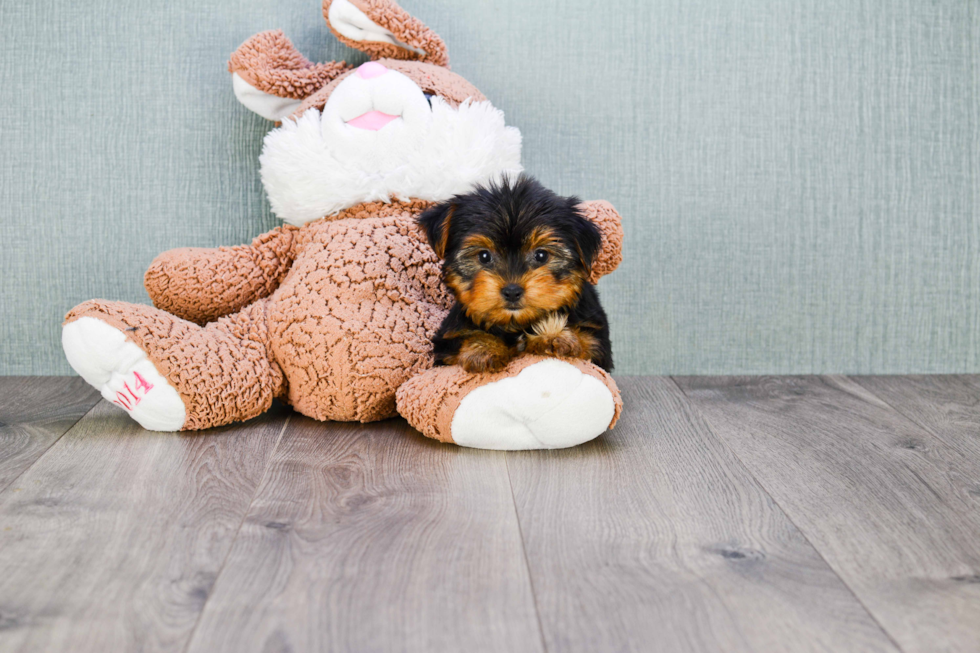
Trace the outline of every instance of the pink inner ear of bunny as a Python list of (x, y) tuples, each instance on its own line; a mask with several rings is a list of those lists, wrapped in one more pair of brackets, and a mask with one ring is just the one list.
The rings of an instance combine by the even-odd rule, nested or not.
[(323, 0), (322, 9), (324, 18), (337, 39), (348, 46), (366, 53), (374, 60), (385, 58), (405, 60), (417, 60), (446, 68), (450, 67), (447, 47), (441, 38), (421, 21), (411, 15), (391, 0), (348, 0), (374, 23), (391, 32), (396, 40), (424, 51), (424, 55), (393, 44), (374, 41), (356, 41), (340, 34), (330, 22), (328, 15), (332, 0)]
[(603, 200), (581, 202), (580, 208), (584, 216), (599, 228), (602, 238), (602, 247), (598, 256), (592, 267), (589, 282), (595, 284), (601, 277), (614, 271), (622, 261), (622, 251), (623, 233), (620, 216), (611, 203)]
[(283, 98), (302, 100), (353, 68), (348, 63), (334, 61), (314, 64), (305, 58), (293, 45), (281, 30), (271, 30), (254, 35), (242, 44), (231, 56), (228, 66), (229, 72), (236, 73), (246, 82), (259, 91)]

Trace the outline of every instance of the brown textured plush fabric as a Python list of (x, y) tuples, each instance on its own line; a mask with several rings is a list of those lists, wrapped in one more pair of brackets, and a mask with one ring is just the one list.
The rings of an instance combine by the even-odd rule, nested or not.
[(288, 402), (304, 414), (321, 420), (372, 421), (395, 415), (395, 392), (402, 383), (430, 365), (431, 338), (452, 302), (441, 282), (439, 260), (428, 245), (412, 211), (397, 215), (333, 221), (322, 220), (302, 227), (298, 255), (284, 282), (271, 298), (270, 323), (273, 353), (289, 380)]
[[(505, 369), (497, 373), (472, 374), (457, 366), (434, 367), (406, 382), (397, 391), (397, 412), (406, 419), (408, 423), (428, 437), (444, 442), (453, 442), (451, 432), (452, 420), (461, 401), (472, 391), (489, 383), (515, 376), (522, 370), (532, 364), (544, 360), (542, 357), (526, 355), (511, 361)], [(603, 370), (588, 362), (575, 359), (564, 359), (569, 363), (604, 383), (614, 397), (614, 416), (608, 428), (612, 429), (618, 420), (622, 409), (622, 402), (618, 388), (610, 375)]]
[(271, 30), (254, 35), (245, 42), (232, 54), (228, 66), (229, 72), (236, 73), (252, 86), (261, 91), (279, 97), (301, 100), (311, 95), (331, 81), (353, 69), (348, 63), (335, 61), (313, 64), (298, 52), (281, 30)]
[[(462, 77), (444, 68), (423, 62), (382, 59), (377, 62), (412, 79), (425, 92), (437, 95), (453, 106), (457, 106), (467, 99), (482, 101), (487, 99), (476, 87)], [(322, 110), (334, 89), (348, 75), (346, 74), (337, 78), (303, 101), (302, 105), (292, 114), (291, 118), (297, 118), (310, 108)]]
[(452, 72), (446, 68), (424, 62), (401, 61), (389, 59), (378, 61), (389, 68), (402, 73), (414, 81), (425, 92), (436, 94), (443, 98), (451, 105), (456, 106), (469, 98), (475, 101), (483, 101), (487, 98), (473, 85), (463, 77)]
[(257, 300), (268, 296), (279, 286), (293, 261), (294, 238), (298, 232), (297, 227), (283, 226), (255, 238), (251, 244), (213, 249), (191, 248), (174, 249), (159, 255), (152, 263), (145, 275), (144, 284), (155, 306), (179, 317), (202, 325), (238, 310)]
[(378, 201), (361, 203), (324, 218), (324, 220), (333, 221), (349, 219), (358, 219), (412, 215), (418, 215), (433, 204), (433, 202), (419, 199), (386, 202)]
[(249, 419), (268, 410), (274, 397), (281, 395), (285, 389), (283, 373), (270, 357), (267, 302), (261, 300), (239, 312), (202, 327), (153, 307), (112, 301), (90, 300), (75, 307), (65, 318), (65, 324), (86, 316), (99, 319), (122, 331), (145, 352), (156, 368), (178, 392), (185, 406), (186, 418), (183, 430), (198, 430)]
[[(321, 420), (370, 421), (395, 416), (398, 388), (431, 366), (431, 339), (453, 301), (440, 278), (441, 263), (417, 223), (417, 216), (432, 203), (417, 200), (392, 203), (368, 202), (298, 228), (280, 227), (253, 240), (252, 245), (211, 249), (176, 249), (159, 256), (147, 274), (148, 291), (160, 308), (96, 300), (81, 304), (67, 315), (66, 323), (83, 316), (97, 317), (122, 330), (142, 349), (183, 398), (187, 415), (184, 430), (202, 429), (254, 417), (266, 410), (277, 395), (305, 415)], [(401, 396), (413, 424), (425, 433), (445, 437), (454, 407), (467, 392), (497, 376), (468, 375), (459, 370), (456, 375), (443, 371), (415, 379)], [(609, 206), (602, 211), (586, 211), (586, 215), (611, 224), (599, 224), (604, 234), (615, 233), (616, 212)], [(618, 245), (613, 253), (599, 255), (608, 271), (618, 263)], [(448, 401), (453, 409), (429, 405), (426, 392)], [(610, 385), (603, 371), (584, 363), (579, 367)], [(434, 427), (425, 426), (424, 411), (441, 411)], [(533, 359), (521, 358), (508, 373), (516, 373)], [(228, 313), (203, 328), (176, 315), (203, 323)], [(234, 306), (253, 301), (236, 312)]]
[(580, 206), (585, 216), (599, 228), (602, 236), (603, 245), (595, 263), (593, 264), (589, 280), (593, 285), (602, 277), (614, 271), (622, 261), (622, 250), (623, 232), (620, 216), (610, 202), (603, 200), (583, 201)]
[(322, 9), (323, 15), (335, 36), (342, 42), (351, 47), (367, 53), (372, 59), (388, 58), (392, 59), (417, 60), (443, 67), (449, 68), (449, 60), (447, 48), (442, 39), (423, 23), (409, 14), (391, 0), (351, 0), (351, 4), (359, 9), (376, 24), (390, 31), (397, 40), (410, 46), (423, 50), (425, 54), (421, 55), (413, 51), (388, 43), (365, 41), (355, 41), (343, 36), (330, 24), (328, 16), (331, 0), (323, 0)]

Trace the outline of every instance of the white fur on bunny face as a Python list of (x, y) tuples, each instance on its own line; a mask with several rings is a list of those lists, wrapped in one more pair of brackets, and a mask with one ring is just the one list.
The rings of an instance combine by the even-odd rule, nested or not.
[[(260, 161), (262, 179), (274, 213), (285, 222), (298, 226), (363, 202), (417, 199), (440, 201), (470, 190), (475, 186), (521, 172), (520, 160), (521, 138), (519, 130), (505, 125), (503, 113), (487, 102), (464, 102), (457, 109), (438, 97), (431, 97), (431, 109), (420, 87), (403, 74), (389, 70), (382, 75), (363, 80), (356, 72), (339, 83), (321, 112), (312, 108), (295, 120), (288, 120), (266, 136)], [(346, 123), (371, 110), (399, 116), (377, 131), (355, 127)]]

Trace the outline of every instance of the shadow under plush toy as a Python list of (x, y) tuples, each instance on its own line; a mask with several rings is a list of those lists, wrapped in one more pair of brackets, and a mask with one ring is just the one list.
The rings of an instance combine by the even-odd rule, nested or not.
[[(453, 301), (440, 279), (440, 262), (416, 219), (428, 206), (520, 170), (520, 135), (474, 86), (449, 70), (445, 44), (437, 35), (390, 0), (323, 0), (323, 12), (332, 31), (342, 42), (369, 54), (373, 60), (355, 69), (342, 62), (311, 64), (279, 30), (250, 37), (232, 56), (229, 66), (236, 95), (247, 108), (283, 124), (266, 135), (260, 162), (262, 179), (275, 214), (287, 224), (238, 247), (176, 249), (158, 256), (145, 275), (145, 286), (156, 307), (100, 300), (83, 302), (66, 315), (62, 343), (72, 368), (147, 429), (165, 431), (203, 429), (252, 418), (266, 411), (276, 397), (314, 419), (365, 422), (401, 415), (428, 437), (467, 446), (497, 449), (568, 448), (596, 437), (616, 423), (622, 404), (613, 378), (589, 362), (521, 356), (496, 373), (471, 374), (456, 366), (432, 368), (431, 339)], [(592, 283), (619, 265), (622, 236), (619, 216), (608, 202), (582, 202), (581, 212), (598, 227), (604, 240), (592, 272)]]

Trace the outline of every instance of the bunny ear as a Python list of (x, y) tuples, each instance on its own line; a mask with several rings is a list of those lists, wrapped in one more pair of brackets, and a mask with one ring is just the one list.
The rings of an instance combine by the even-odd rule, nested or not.
[(596, 284), (599, 278), (614, 271), (622, 261), (623, 230), (620, 215), (610, 202), (601, 200), (583, 202), (578, 205), (578, 209), (583, 216), (596, 226), (601, 234), (601, 247), (591, 267), (590, 283)]
[(233, 73), (233, 88), (236, 96), (242, 104), (254, 112), (270, 120), (279, 121), (296, 111), (301, 105), (303, 100), (351, 69), (349, 65), (343, 62), (312, 63), (300, 54), (281, 30), (271, 30), (253, 35), (232, 54), (228, 66), (229, 72)]
[(339, 40), (349, 46), (367, 53), (373, 59), (385, 58), (420, 61), (449, 68), (449, 59), (445, 44), (440, 37), (423, 23), (406, 12), (392, 0), (323, 0), (323, 14), (330, 28)]

